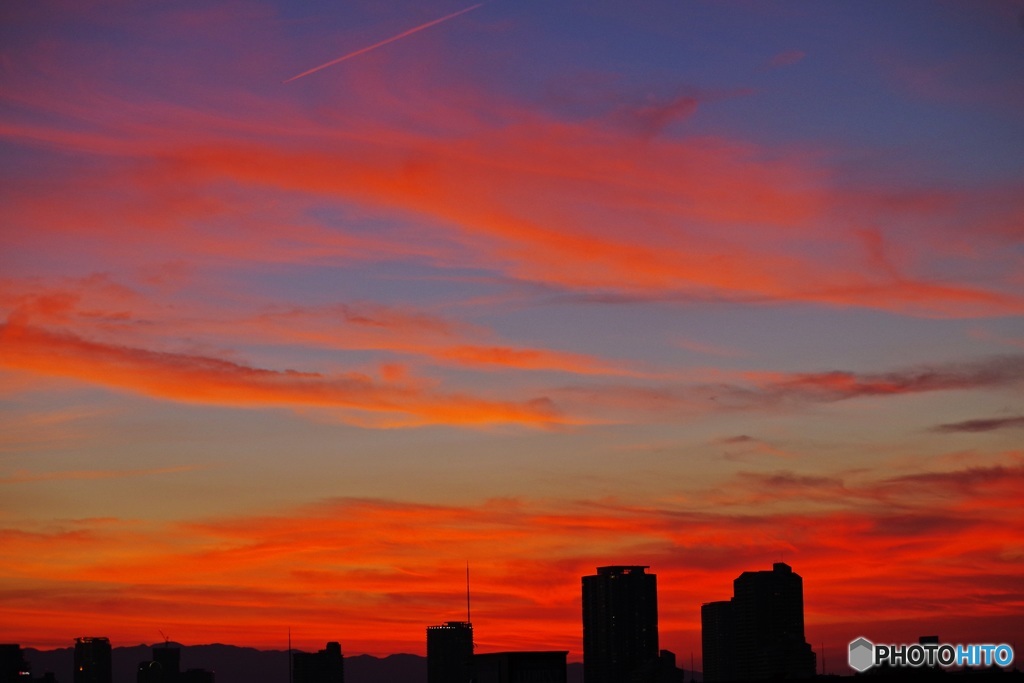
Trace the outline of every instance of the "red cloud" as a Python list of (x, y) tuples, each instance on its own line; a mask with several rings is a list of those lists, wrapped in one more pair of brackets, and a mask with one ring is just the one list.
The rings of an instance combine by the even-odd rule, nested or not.
[[(1015, 503), (1024, 475), (1018, 455), (1000, 465), (870, 479), (786, 472), (742, 475), (727, 483), (728, 499), (713, 489), (692, 492), (686, 505), (631, 505), (609, 502), (548, 503), (528, 500), (496, 500), (470, 505), (435, 505), (379, 500), (339, 499), (276, 514), (172, 523), (88, 521), (0, 532), (7, 553), (0, 561), (9, 585), (39, 587), (1, 594), (0, 615), (18, 615), (28, 632), (48, 634), (53, 625), (88, 616), (115, 638), (131, 639), (139, 623), (172, 621), (181, 640), (204, 643), (219, 629), (253, 645), (275, 645), (281, 621), (301, 622), (312, 644), (329, 636), (343, 638), (348, 652), (422, 651), (425, 625), (461, 617), (465, 560), (471, 561), (475, 599), (474, 620), (481, 638), (502, 648), (563, 647), (579, 657), (579, 577), (599, 565), (624, 561), (648, 563), (658, 575), (664, 646), (682, 652), (697, 644), (700, 602), (728, 597), (732, 579), (744, 570), (764, 568), (782, 557), (804, 576), (808, 631), (840, 640), (835, 624), (857, 629), (867, 622), (917, 628), (923, 618), (950, 638), (964, 632), (964, 615), (1020, 623), (1022, 559), (1012, 543), (1024, 533), (1024, 519)], [(990, 523), (995, 508), (1001, 509), (999, 525)]]

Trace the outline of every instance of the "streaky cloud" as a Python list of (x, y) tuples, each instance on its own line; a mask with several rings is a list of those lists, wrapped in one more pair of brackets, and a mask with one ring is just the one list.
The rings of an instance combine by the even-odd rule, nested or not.
[(1004, 418), (974, 419), (953, 423), (946, 423), (935, 426), (930, 431), (942, 433), (970, 433), (985, 432), (1010, 428), (1024, 428), (1024, 416), (1013, 416)]
[(168, 474), (184, 473), (206, 468), (208, 466), (198, 465), (184, 465), (171, 467), (144, 469), (114, 470), (85, 470), (42, 472), (16, 471), (9, 476), (0, 478), (0, 484), (16, 484), (49, 481), (81, 480), (90, 481), (108, 479), (130, 478)]
[(93, 341), (68, 333), (37, 328), (10, 321), (0, 325), (0, 367), (43, 375), (68, 378), (103, 387), (184, 403), (255, 408), (286, 407), (296, 410), (316, 408), (338, 412), (344, 421), (365, 426), (389, 427), (434, 424), (550, 424), (561, 420), (553, 403), (545, 396), (518, 403), (459, 394), (441, 394), (421, 381), (377, 379), (357, 372), (328, 375), (317, 372), (267, 369), (203, 355), (176, 353)]
[(753, 377), (761, 386), (765, 396), (781, 398), (800, 398), (816, 400), (835, 401), (858, 397), (895, 395), (947, 390), (964, 390), (1012, 385), (1024, 381), (1024, 354), (993, 357), (966, 362), (926, 365), (880, 373), (860, 373), (841, 370), (811, 373), (796, 373), (785, 375), (769, 373), (761, 378)]
[[(893, 369), (886, 372), (859, 372), (844, 370), (813, 372), (779, 372), (751, 371), (724, 377), (721, 381), (702, 382), (680, 378), (659, 383), (611, 383), (563, 385), (550, 391), (568, 411), (592, 416), (605, 415), (620, 420), (627, 416), (648, 421), (711, 413), (742, 411), (802, 410), (810, 406), (864, 398), (890, 398), (944, 391), (968, 391), (1013, 387), (1024, 383), (1024, 355), (1011, 355)], [(766, 452), (784, 456), (788, 453), (757, 439), (746, 439), (742, 435), (718, 441), (718, 445), (771, 447)], [(568, 406), (577, 406), (574, 412)]]
[(774, 68), (784, 67), (793, 65), (801, 61), (806, 57), (806, 52), (799, 50), (789, 50), (780, 53), (773, 56), (769, 62), (769, 67)]
[(989, 488), (1005, 483), (1016, 489), (1024, 482), (1024, 465), (996, 465), (984, 467), (972, 467), (955, 471), (915, 473), (889, 479), (886, 483), (904, 486), (924, 487), (943, 492), (954, 492), (960, 495), (968, 495), (980, 488)]
[(408, 30), (394, 36), (374, 44), (357, 50), (306, 71), (282, 82), (286, 84), (347, 60), (351, 59), (401, 39), (479, 8), (486, 3), (479, 3)]

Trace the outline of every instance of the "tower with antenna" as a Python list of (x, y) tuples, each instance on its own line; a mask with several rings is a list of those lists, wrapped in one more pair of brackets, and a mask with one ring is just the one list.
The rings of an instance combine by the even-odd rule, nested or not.
[(471, 600), (469, 576), (469, 565), (467, 561), (466, 568), (466, 622), (450, 621), (427, 628), (427, 683), (447, 683), (451, 681), (472, 681), (472, 671), (474, 647), (471, 617)]

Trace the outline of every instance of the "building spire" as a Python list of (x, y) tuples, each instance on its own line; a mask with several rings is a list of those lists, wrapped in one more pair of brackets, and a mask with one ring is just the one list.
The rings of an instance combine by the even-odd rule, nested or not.
[(472, 623), (471, 618), (470, 588), (470, 583), (469, 564), (467, 559), (466, 566), (466, 592), (467, 614), (467, 623)]

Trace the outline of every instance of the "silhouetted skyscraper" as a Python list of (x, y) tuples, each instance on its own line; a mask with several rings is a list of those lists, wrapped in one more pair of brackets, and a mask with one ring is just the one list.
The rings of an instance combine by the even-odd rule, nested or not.
[(441, 625), (427, 627), (427, 659), (428, 683), (469, 683), (472, 679), (473, 639), (472, 623), (466, 622), (451, 621)]
[(74, 683), (112, 683), (112, 657), (110, 641), (104, 637), (83, 637), (76, 639), (74, 655)]
[(585, 683), (629, 683), (656, 680), (659, 656), (656, 575), (644, 573), (648, 566), (608, 566), (597, 568), (597, 575), (582, 577), (583, 611), (583, 647)]
[(815, 675), (815, 654), (805, 639), (803, 613), (802, 580), (786, 563), (775, 563), (771, 571), (743, 572), (734, 582), (734, 597), (728, 602), (709, 603), (702, 606), (702, 633), (705, 681), (709, 683), (727, 680), (760, 680), (780, 678), (809, 678)]
[(326, 648), (315, 653), (295, 652), (292, 657), (293, 675), (293, 683), (344, 683), (344, 659), (341, 648), (340, 643), (332, 641), (327, 643)]

